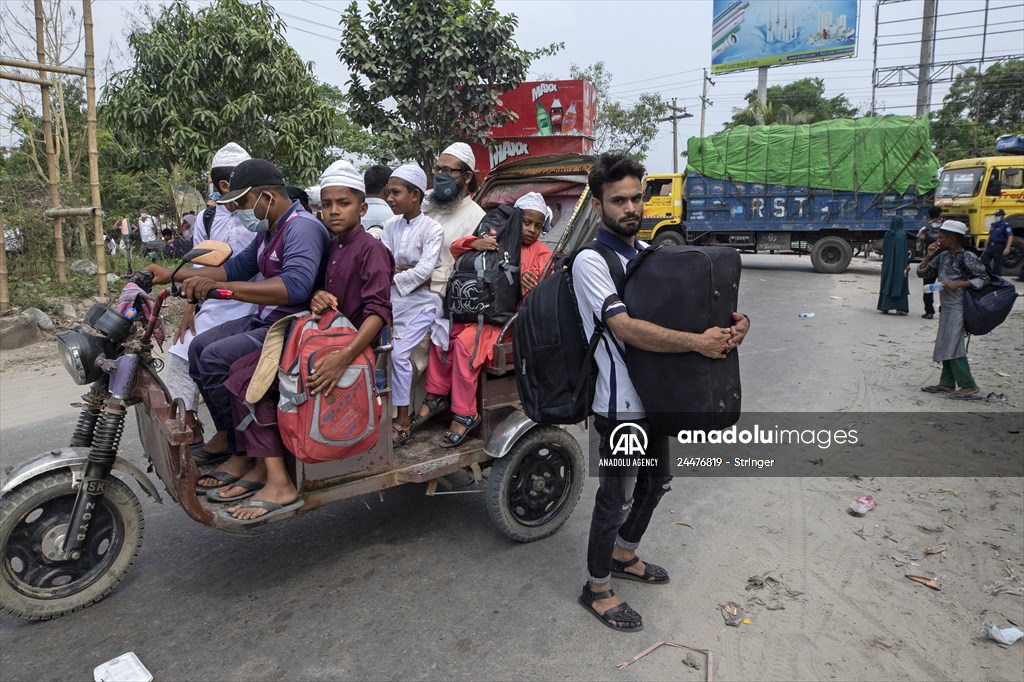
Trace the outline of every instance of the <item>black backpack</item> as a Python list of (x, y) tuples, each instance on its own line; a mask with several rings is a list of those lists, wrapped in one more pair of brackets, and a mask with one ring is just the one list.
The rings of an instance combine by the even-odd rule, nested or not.
[[(973, 287), (966, 288), (963, 303), (964, 326), (967, 333), (975, 336), (987, 334), (1005, 321), (1019, 296), (1013, 284), (999, 276), (992, 274), (990, 269), (986, 266), (990, 279), (990, 283), (976, 291)], [(963, 271), (967, 272), (963, 262), (965, 257), (960, 253), (958, 263)]]
[(522, 210), (502, 205), (486, 214), (475, 233), (478, 238), (494, 236), (500, 245), (497, 251), (468, 251), (457, 258), (446, 290), (444, 305), (445, 315), (454, 322), (503, 325), (515, 315), (521, 297), (520, 276)]
[(593, 357), (605, 327), (603, 320), (595, 320), (595, 329), (589, 340), (585, 336), (574, 289), (571, 269), (574, 258), (585, 249), (595, 250), (605, 258), (620, 296), (625, 282), (625, 272), (616, 254), (606, 245), (593, 240), (572, 256), (560, 259), (549, 276), (540, 281), (525, 300), (513, 327), (513, 348), (516, 382), (523, 410), (530, 419), (539, 424), (576, 424), (591, 414), (597, 372)]

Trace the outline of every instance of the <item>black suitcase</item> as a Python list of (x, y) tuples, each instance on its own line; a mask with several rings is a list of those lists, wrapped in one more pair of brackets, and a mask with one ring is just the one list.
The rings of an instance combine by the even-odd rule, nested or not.
[[(730, 248), (679, 246), (655, 248), (631, 263), (623, 297), (631, 316), (679, 331), (702, 333), (711, 326), (729, 327), (734, 324), (731, 315), (737, 309), (741, 262), (738, 252)], [(732, 350), (725, 359), (710, 359), (696, 352), (673, 354), (650, 352), (627, 346), (626, 357), (629, 373), (653, 428), (674, 437), (680, 430), (719, 430), (735, 424), (741, 415), (741, 391), (738, 349)]]

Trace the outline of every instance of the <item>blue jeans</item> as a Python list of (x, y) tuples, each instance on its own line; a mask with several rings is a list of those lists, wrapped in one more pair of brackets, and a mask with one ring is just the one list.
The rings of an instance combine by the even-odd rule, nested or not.
[[(671, 460), (668, 449), (668, 437), (653, 432), (646, 420), (622, 420), (638, 424), (648, 435), (648, 445), (644, 458), (656, 459), (654, 466), (628, 466), (600, 467), (599, 472), (600, 485), (595, 500), (588, 545), (587, 566), (590, 580), (596, 584), (606, 583), (610, 578), (613, 546), (617, 544), (624, 549), (636, 550), (661, 499), (671, 488), (672, 475)], [(601, 458), (612, 458), (609, 436), (620, 422), (594, 415), (594, 425), (600, 437), (599, 453)]]

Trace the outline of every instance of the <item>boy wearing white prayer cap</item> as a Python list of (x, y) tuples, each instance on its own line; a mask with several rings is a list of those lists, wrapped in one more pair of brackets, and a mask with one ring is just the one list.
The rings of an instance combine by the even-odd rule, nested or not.
[(384, 224), (381, 240), (394, 256), (396, 271), (391, 289), (394, 322), (391, 359), (392, 365), (392, 396), (397, 415), (392, 427), (393, 444), (398, 447), (411, 439), (409, 408), (413, 373), (412, 352), (428, 334), (442, 312), (441, 296), (431, 289), (431, 278), (440, 259), (444, 230), (439, 223), (422, 212), (421, 207), (426, 189), (426, 174), (415, 164), (405, 164), (394, 170), (387, 183), (388, 204), (396, 215)]
[[(182, 320), (172, 342), (168, 356), (166, 382), (172, 398), (182, 398), (187, 410), (195, 414), (198, 404), (199, 390), (189, 374), (188, 349), (194, 337), (214, 327), (229, 321), (252, 315), (257, 308), (255, 304), (234, 300), (210, 300), (203, 303), (201, 311), (196, 312), (196, 304), (187, 303)], [(245, 229), (239, 219), (225, 206), (215, 204), (206, 209), (195, 221), (193, 227), (193, 246), (209, 238), (227, 243), (235, 254), (244, 251), (255, 237), (255, 233)], [(227, 193), (231, 175), (237, 165), (251, 158), (246, 150), (233, 141), (218, 149), (212, 158), (209, 174), (215, 193)], [(218, 432), (205, 447), (201, 438), (193, 444), (193, 450), (197, 459), (218, 459), (228, 454), (226, 432)]]

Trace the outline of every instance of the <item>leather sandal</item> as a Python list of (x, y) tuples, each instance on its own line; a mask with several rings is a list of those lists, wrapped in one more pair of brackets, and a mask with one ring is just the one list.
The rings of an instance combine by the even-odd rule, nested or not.
[(474, 417), (471, 417), (453, 414), (453, 421), (463, 425), (466, 430), (461, 434), (457, 434), (452, 431), (446, 431), (440, 445), (443, 448), (451, 448), (462, 444), (473, 430), (482, 423), (482, 415), (478, 414)]
[(934, 393), (953, 393), (956, 389), (953, 387), (948, 387), (940, 384), (938, 385), (934, 385), (922, 387), (921, 391), (925, 392)]
[(670, 577), (665, 569), (655, 564), (649, 562), (645, 562), (645, 571), (642, 576), (624, 570), (638, 563), (640, 560), (638, 556), (634, 556), (631, 560), (624, 562), (612, 559), (611, 570), (612, 577), (652, 584), (665, 584), (670, 582)]
[(644, 629), (642, 617), (625, 602), (610, 608), (601, 614), (592, 606), (595, 600), (610, 598), (616, 594), (611, 589), (600, 592), (592, 592), (588, 584), (585, 584), (578, 600), (580, 604), (606, 626), (621, 632), (638, 632)]
[(411, 427), (409, 428), (405, 428), (401, 427), (396, 424), (392, 424), (392, 447), (398, 447), (407, 443), (412, 439)]
[(411, 421), (410, 429), (415, 429), (424, 424), (436, 415), (450, 408), (450, 402), (446, 396), (438, 396), (432, 399), (426, 399), (422, 402), (421, 407), (426, 406), (428, 409), (428, 413), (424, 415), (417, 413), (416, 417)]

